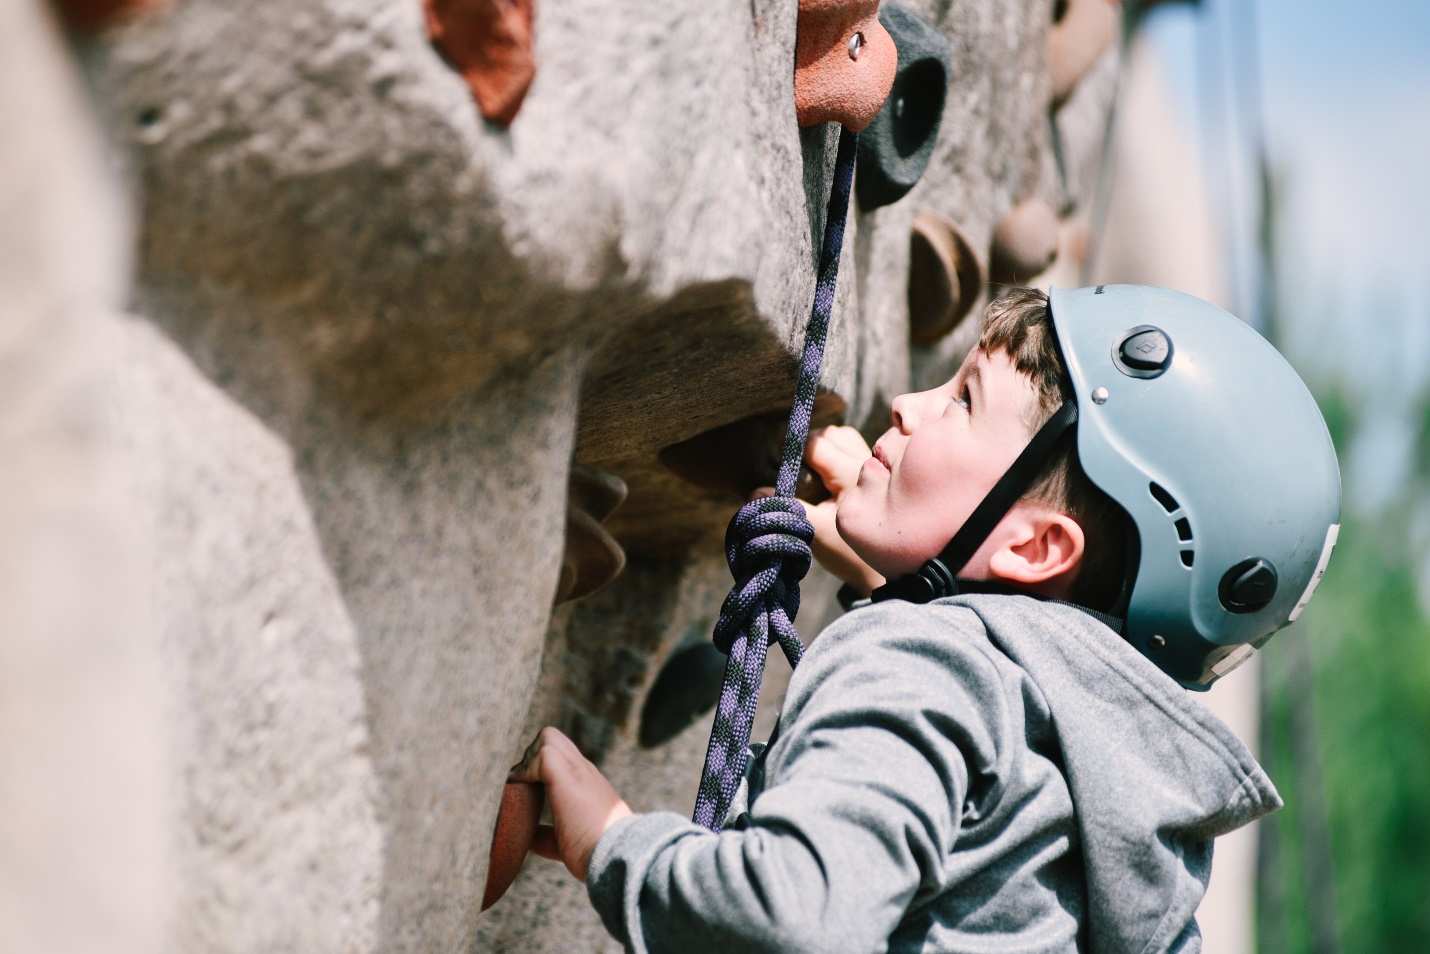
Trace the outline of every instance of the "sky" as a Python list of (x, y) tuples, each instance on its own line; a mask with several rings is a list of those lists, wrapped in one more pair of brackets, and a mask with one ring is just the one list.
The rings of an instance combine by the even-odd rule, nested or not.
[(1308, 378), (1340, 373), (1374, 414), (1356, 447), (1340, 449), (1351, 503), (1372, 509), (1393, 495), (1411, 465), (1410, 415), (1430, 397), (1430, 0), (1378, 0), (1370, 2), (1283, 0), (1204, 0), (1198, 5), (1166, 4), (1148, 22), (1149, 37), (1163, 54), (1179, 105), (1194, 122), (1214, 203), (1234, 249), (1231, 271), (1243, 310), (1251, 297), (1252, 257), (1254, 89), (1259, 75), (1267, 152), (1280, 180), (1284, 218), (1278, 238), (1284, 252), (1278, 286), (1283, 303), (1282, 348)]

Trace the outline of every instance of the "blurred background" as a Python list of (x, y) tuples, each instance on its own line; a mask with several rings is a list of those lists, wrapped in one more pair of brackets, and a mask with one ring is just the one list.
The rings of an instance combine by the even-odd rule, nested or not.
[(1319, 595), (1300, 622), (1274, 640), (1263, 655), (1260, 733), (1263, 760), (1287, 806), (1260, 826), (1257, 868), (1256, 946), (1266, 952), (1398, 951), (1420, 949), (1430, 935), (1430, 547), (1430, 249), (1425, 240), (1430, 201), (1430, 4), (1408, 0), (1370, 4), (1208, 0), (1196, 5), (1165, 4), (1148, 14), (1143, 38), (1162, 66), (1179, 126), (1195, 144), (1232, 310), (1252, 321), (1279, 346), (1312, 387), (1330, 424), (1342, 465), (1344, 530)]

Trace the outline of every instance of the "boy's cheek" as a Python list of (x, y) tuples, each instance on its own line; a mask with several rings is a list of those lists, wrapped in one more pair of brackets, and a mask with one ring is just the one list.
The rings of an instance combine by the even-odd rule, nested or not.
[(862, 530), (864, 522), (861, 518), (860, 500), (854, 496), (855, 492), (851, 491), (844, 495), (836, 507), (835, 516), (835, 528), (839, 536), (860, 559), (872, 565)]
[(841, 538), (852, 547), (854, 546), (848, 530), (848, 525), (852, 508), (852, 497), (858, 492), (852, 489), (845, 493), (835, 506), (835, 517), (834, 522), (835, 528)]

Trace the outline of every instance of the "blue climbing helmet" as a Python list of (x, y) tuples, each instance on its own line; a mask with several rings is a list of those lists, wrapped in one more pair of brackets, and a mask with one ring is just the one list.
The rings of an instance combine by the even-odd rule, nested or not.
[(1281, 628), (1298, 618), (1321, 580), (1339, 531), (1340, 479), (1334, 447), (1321, 413), (1304, 383), (1276, 349), (1248, 325), (1206, 301), (1165, 289), (1122, 284), (1051, 292), (1051, 320), (1069, 375), (1078, 413), (1077, 451), (1087, 477), (1128, 513), (1138, 539), (1130, 564), (1124, 637), (1185, 687), (1204, 689), (1245, 660)]
[(1043, 426), (942, 552), (917, 570), (876, 590), (872, 598), (922, 601), (989, 587), (955, 575), (1037, 476), (1064, 433), (1076, 426), (1077, 455), (1088, 478), (1126, 512), (1136, 532), (1128, 543), (1127, 576), (1116, 608), (1126, 640), (1188, 689), (1204, 689), (1241, 663), (1303, 610), (1323, 575), (1339, 530), (1340, 477), (1332, 441), (1315, 401), (1294, 370), (1268, 342), (1236, 317), (1202, 300), (1162, 288), (1104, 284), (1096, 287), (1051, 292), (1051, 323), (1069, 375), (1073, 395)]

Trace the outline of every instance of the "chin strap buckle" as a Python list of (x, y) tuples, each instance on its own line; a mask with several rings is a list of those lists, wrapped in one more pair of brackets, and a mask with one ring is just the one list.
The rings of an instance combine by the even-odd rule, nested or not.
[(897, 599), (915, 603), (926, 603), (936, 599), (956, 595), (959, 591), (956, 579), (945, 563), (936, 557), (927, 561), (916, 571), (893, 580), (874, 590), (870, 597), (873, 602), (880, 602), (891, 599)]

